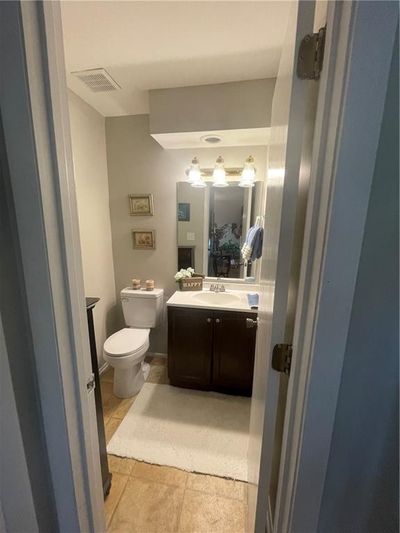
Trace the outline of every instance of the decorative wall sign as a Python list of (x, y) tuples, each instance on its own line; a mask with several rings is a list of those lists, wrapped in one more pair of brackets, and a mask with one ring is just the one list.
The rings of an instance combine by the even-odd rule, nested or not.
[(152, 216), (154, 211), (153, 194), (129, 194), (130, 215), (135, 216)]
[(140, 249), (144, 250), (155, 249), (156, 245), (155, 244), (155, 230), (132, 230), (133, 242), (133, 249)]
[(190, 203), (178, 203), (178, 221), (190, 221)]

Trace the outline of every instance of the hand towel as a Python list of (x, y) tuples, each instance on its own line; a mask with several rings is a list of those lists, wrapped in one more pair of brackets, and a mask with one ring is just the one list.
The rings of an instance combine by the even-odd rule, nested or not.
[(259, 227), (257, 232), (256, 233), (254, 238), (252, 251), (251, 256), (251, 260), (253, 261), (260, 258), (262, 254), (263, 236), (264, 231), (262, 227)]
[(243, 259), (247, 261), (250, 259), (254, 260), (261, 257), (263, 236), (263, 228), (259, 226), (254, 226), (249, 229), (247, 233), (246, 238), (241, 251)]

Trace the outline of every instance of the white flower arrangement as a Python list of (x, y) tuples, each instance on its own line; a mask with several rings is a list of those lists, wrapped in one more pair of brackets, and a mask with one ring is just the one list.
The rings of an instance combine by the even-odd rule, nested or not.
[(186, 269), (182, 269), (176, 273), (174, 277), (177, 282), (184, 278), (188, 278), (192, 277), (194, 273), (194, 269), (190, 267)]

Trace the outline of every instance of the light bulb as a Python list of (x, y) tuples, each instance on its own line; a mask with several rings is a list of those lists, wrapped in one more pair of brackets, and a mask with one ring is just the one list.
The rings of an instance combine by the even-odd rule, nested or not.
[(254, 166), (254, 159), (251, 155), (246, 159), (245, 164), (242, 172), (241, 179), (239, 185), (243, 187), (249, 187), (253, 186), (255, 180), (256, 170)]
[(227, 181), (226, 180), (226, 172), (224, 166), (224, 161), (222, 157), (223, 156), (219, 156), (216, 161), (216, 163), (215, 167), (213, 171), (213, 179), (214, 181), (213, 186), (216, 187), (227, 187), (228, 185)]
[(195, 156), (192, 160), (188, 175), (187, 181), (190, 183), (193, 183), (200, 180), (201, 178), (201, 173), (198, 160)]

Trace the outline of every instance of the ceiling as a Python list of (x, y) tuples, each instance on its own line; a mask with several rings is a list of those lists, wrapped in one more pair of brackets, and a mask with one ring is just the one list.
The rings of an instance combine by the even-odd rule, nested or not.
[[(148, 89), (179, 87), (274, 77), (277, 72), (283, 38), (285, 32), (290, 2), (261, 1), (153, 1), (61, 1), (64, 36), (68, 87), (104, 116), (116, 116), (149, 113)], [(74, 71), (104, 67), (123, 89), (106, 93), (92, 93), (81, 81), (70, 74)]]

